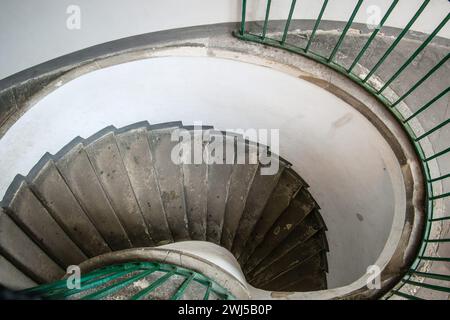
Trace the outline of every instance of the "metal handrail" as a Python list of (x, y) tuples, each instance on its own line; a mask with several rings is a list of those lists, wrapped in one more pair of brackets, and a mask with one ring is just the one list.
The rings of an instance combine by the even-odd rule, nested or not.
[(370, 84), (369, 80), (375, 76), (377, 71), (384, 63), (428, 6), (431, 0), (424, 0), (416, 12), (382, 56), (363, 78), (353, 72), (355, 67), (364, 55), (389, 17), (396, 8), (399, 0), (393, 0), (379, 23), (353, 61), (348, 68), (341, 65), (334, 60), (364, 0), (358, 0), (336, 44), (327, 58), (311, 50), (311, 45), (315, 39), (319, 25), (327, 8), (328, 0), (323, 0), (322, 6), (316, 19), (305, 48), (286, 41), (294, 10), (297, 4), (295, 0), (291, 0), (291, 3), (281, 39), (275, 39), (267, 36), (267, 29), (270, 18), (271, 0), (267, 0), (265, 16), (261, 33), (250, 32), (246, 28), (246, 18), (247, 0), (242, 0), (242, 18), (239, 30), (233, 34), (242, 40), (255, 42), (284, 49), (307, 57), (326, 65), (353, 80), (373, 95), (391, 112), (401, 125), (409, 137), (420, 159), (425, 177), (426, 191), (426, 214), (427, 214), (423, 239), (418, 255), (409, 270), (398, 285), (387, 294), (388, 298), (394, 295), (409, 299), (420, 299), (417, 296), (401, 291), (404, 285), (419, 287), (442, 292), (450, 292), (450, 281), (447, 287), (438, 286), (412, 280), (412, 276), (449, 281), (450, 276), (419, 271), (419, 267), (423, 261), (450, 262), (450, 257), (430, 256), (425, 255), (429, 244), (447, 243), (450, 239), (430, 239), (431, 231), (433, 224), (450, 220), (450, 216), (440, 217), (434, 217), (434, 205), (437, 200), (450, 197), (450, 193), (436, 194), (433, 188), (433, 183), (450, 178), (450, 173), (445, 173), (437, 177), (432, 177), (430, 171), (430, 161), (450, 154), (450, 147), (430, 155), (426, 155), (422, 145), (424, 138), (448, 126), (450, 119), (447, 119), (417, 136), (410, 124), (412, 119), (416, 119), (437, 102), (449, 93), (450, 86), (431, 99), (416, 111), (407, 117), (403, 116), (398, 109), (399, 105), (442, 67), (450, 57), (450, 51), (443, 58), (396, 100), (391, 102), (383, 93), (400, 75), (431, 43), (447, 23), (450, 18), (450, 11), (434, 30), (381, 87), (376, 88)]
[(218, 299), (225, 300), (235, 299), (235, 297), (227, 290), (212, 280), (200, 273), (174, 265), (155, 262), (147, 262), (131, 262), (103, 267), (80, 276), (80, 288), (69, 288), (67, 284), (67, 279), (63, 279), (55, 282), (34, 287), (21, 291), (24, 295), (36, 296), (45, 299), (65, 299), (81, 294), (81, 300), (88, 300), (101, 299), (113, 295), (137, 281), (158, 272), (161, 274), (145, 287), (133, 293), (133, 295), (126, 298), (132, 300), (139, 300), (148, 297), (151, 293), (156, 291), (174, 276), (178, 276), (184, 279), (182, 283), (170, 297), (171, 300), (177, 300), (182, 298), (187, 289), (193, 281), (205, 288), (205, 292), (201, 298), (204, 300), (208, 300), (212, 292)]

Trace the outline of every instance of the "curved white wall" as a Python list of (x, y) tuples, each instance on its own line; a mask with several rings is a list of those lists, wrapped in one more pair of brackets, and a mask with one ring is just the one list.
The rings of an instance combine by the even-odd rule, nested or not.
[(0, 141), (0, 198), (16, 173), (26, 174), (46, 151), (55, 153), (77, 135), (86, 137), (111, 124), (117, 127), (144, 120), (154, 123), (181, 120), (187, 125), (199, 120), (222, 129), (253, 128), (280, 128), (280, 154), (293, 163), (293, 168), (301, 174), (311, 186), (310, 190), (322, 208), (321, 212), (329, 228), (328, 235), (330, 246), (329, 261), (330, 265), (329, 286), (334, 287), (347, 284), (359, 278), (370, 264), (374, 263), (385, 245), (392, 223), (394, 212), (404, 212), (404, 186), (400, 167), (388, 144), (368, 120), (350, 106), (330, 93), (304, 80), (267, 68), (241, 62), (208, 57), (168, 57), (135, 61), (91, 72), (62, 86), (41, 100), (12, 126)]
[[(0, 8), (0, 79), (40, 63), (90, 46), (125, 37), (162, 30), (208, 24), (240, 21), (241, 13), (241, 0), (111, 0), (20, 0), (1, 0)], [(446, 0), (432, 0), (425, 11), (411, 29), (428, 33), (434, 29), (450, 10), (450, 3)], [(424, 0), (401, 0), (386, 23), (387, 26), (404, 27)], [(347, 21), (357, 0), (330, 0), (323, 20)], [(303, 0), (298, 2), (294, 15), (294, 19), (316, 19), (323, 1), (318, 0)], [(354, 22), (367, 23), (369, 16), (374, 14), (368, 8), (374, 5), (379, 6), (381, 15), (385, 12), (392, 0), (365, 0)], [(69, 30), (66, 26), (66, 22), (70, 15), (66, 12), (68, 5), (78, 5), (81, 11), (81, 29)], [(264, 16), (265, 0), (249, 0), (247, 20), (262, 20)], [(286, 19), (291, 0), (272, 1), (271, 19)], [(450, 38), (450, 24), (439, 32), (439, 36)]]

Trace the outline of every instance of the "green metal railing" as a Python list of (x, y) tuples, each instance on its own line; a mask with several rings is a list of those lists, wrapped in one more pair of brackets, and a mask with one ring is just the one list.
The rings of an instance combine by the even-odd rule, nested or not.
[[(204, 275), (191, 270), (173, 265), (153, 262), (132, 262), (123, 264), (107, 266), (93, 271), (86, 274), (82, 274), (80, 278), (80, 288), (69, 288), (67, 279), (65, 279), (24, 290), (21, 293), (32, 296), (36, 296), (45, 299), (71, 299), (94, 300), (112, 297), (119, 293), (123, 299), (133, 300), (152, 299), (151, 295), (161, 289), (165, 283), (171, 281), (170, 287), (176, 286), (176, 282), (173, 281), (175, 276), (183, 278), (181, 285), (172, 293), (166, 297), (167, 293), (159, 293), (170, 300), (177, 300), (181, 299), (188, 289), (194, 282), (197, 284), (195, 297), (190, 296), (191, 299), (208, 300), (214, 297), (215, 299), (226, 300), (234, 299), (234, 296), (224, 288)], [(137, 281), (147, 279), (146, 285), (138, 285), (138, 289), (125, 291)], [(150, 276), (154, 275), (158, 273), (156, 277), (152, 277), (149, 283)]]
[[(450, 17), (450, 2), (447, 11), (447, 15), (391, 76), (378, 88), (371, 84), (369, 80), (376, 76), (380, 68), (386, 63), (387, 59), (399, 45), (408, 33), (413, 25), (428, 7), (430, 0), (423, 0), (413, 16), (370, 70), (363, 76), (354, 73), (354, 69), (360, 62), (376, 39), (381, 29), (397, 7), (399, 0), (393, 0), (381, 19), (379, 24), (370, 34), (367, 40), (348, 67), (342, 65), (335, 61), (344, 40), (354, 20), (362, 5), (365, 0), (355, 0), (355, 5), (339, 36), (336, 44), (328, 56), (312, 51), (311, 47), (317, 37), (319, 26), (327, 9), (328, 0), (324, 0), (317, 16), (314, 20), (310, 35), (305, 45), (301, 47), (288, 41), (289, 30), (298, 2), (294, 0), (291, 1), (281, 38), (277, 39), (273, 36), (269, 37), (268, 28), (271, 8), (276, 1), (267, 0), (264, 18), (260, 32), (247, 30), (248, 23), (246, 19), (247, 11), (247, 0), (242, 0), (242, 19), (239, 30), (234, 32), (235, 36), (241, 39), (284, 49), (289, 51), (312, 59), (328, 66), (351, 79), (373, 95), (392, 113), (406, 131), (421, 161), (426, 185), (426, 211), (427, 215), (422, 244), (417, 257), (410, 269), (398, 285), (389, 293), (388, 297), (395, 295), (410, 299), (420, 299), (402, 290), (405, 285), (437, 291), (450, 293), (450, 282), (443, 286), (412, 280), (416, 277), (444, 281), (450, 281), (450, 276), (445, 274), (438, 274), (419, 271), (419, 266), (426, 261), (435, 261), (441, 263), (450, 263), (450, 257), (432, 256), (425, 255), (430, 244), (448, 243), (450, 239), (430, 239), (433, 224), (450, 221), (450, 215), (447, 210), (445, 217), (434, 217), (434, 209), (436, 201), (450, 198), (450, 192), (436, 193), (432, 184), (450, 178), (450, 173), (445, 173), (437, 177), (431, 176), (430, 163), (434, 160), (441, 160), (446, 156), (450, 156), (450, 141), (445, 141), (449, 147), (430, 155), (424, 151), (423, 144), (425, 138), (442, 130), (449, 124), (450, 119), (446, 119), (425, 132), (416, 135), (411, 125), (413, 119), (419, 120), (418, 117), (441, 100), (448, 96), (450, 86), (443, 90), (410, 115), (404, 116), (399, 109), (399, 105), (412, 95), (446, 63), (450, 56), (449, 52), (405, 92), (392, 102), (384, 93), (428, 46), (432, 44), (438, 34), (446, 25)], [(307, 6), (307, 3), (302, 3), (298, 10), (303, 6)], [(449, 73), (444, 81), (450, 79)]]

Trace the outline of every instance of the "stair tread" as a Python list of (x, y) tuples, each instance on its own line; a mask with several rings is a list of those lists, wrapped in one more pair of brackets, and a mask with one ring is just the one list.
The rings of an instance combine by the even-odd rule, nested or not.
[(267, 290), (275, 290), (274, 289), (282, 291), (312, 291), (325, 289), (327, 288), (326, 281), (326, 274), (322, 267), (323, 256), (321, 252), (318, 252), (307, 260), (288, 271), (261, 286), (263, 288)]
[[(245, 245), (249, 238), (252, 231), (260, 217), (267, 202), (275, 187), (284, 168), (284, 166), (280, 162), (278, 172), (274, 175), (261, 175), (262, 165), (259, 165), (257, 172), (254, 177), (251, 188), (248, 193), (245, 207), (237, 229), (232, 249), (233, 254), (239, 259)], [(272, 161), (277, 161), (276, 159)]]
[[(214, 243), (219, 244), (221, 239), (226, 205), (228, 198), (229, 185), (233, 167), (234, 160), (235, 142), (234, 137), (215, 132), (210, 133), (211, 140), (205, 147), (205, 153), (207, 156), (208, 168), (207, 181), (207, 240)], [(226, 148), (230, 148), (232, 155), (227, 153), (230, 150)], [(214, 152), (219, 149), (221, 153)], [(227, 155), (232, 158), (227, 160)]]
[(15, 290), (21, 290), (29, 288), (37, 285), (37, 283), (28, 277), (28, 276), (18, 269), (10, 262), (4, 257), (0, 254), (0, 283), (4, 286), (10, 289)]
[[(279, 259), (288, 252), (300, 244), (308, 240), (320, 231), (324, 234), (324, 227), (317, 218), (315, 213), (307, 215), (305, 219), (293, 229), (291, 233), (276, 247), (263, 259), (255, 266), (251, 270), (248, 265), (244, 266), (244, 270), (249, 276), (257, 274), (259, 272), (275, 261)], [(324, 244), (324, 248), (328, 251), (328, 246), (326, 242)]]
[(36, 173), (28, 177), (32, 185), (31, 186), (43, 204), (48, 208), (50, 213), (70, 236), (77, 245), (90, 257), (96, 256), (111, 251), (108, 245), (80, 206), (76, 199), (58, 171), (53, 161), (49, 159), (40, 169), (36, 168)]
[(183, 185), (183, 174), (181, 165), (174, 163), (171, 158), (172, 151), (178, 142), (171, 140), (171, 133), (179, 127), (155, 129), (149, 130), (149, 139), (155, 171), (157, 175), (162, 199), (168, 223), (171, 230), (172, 236), (175, 241), (189, 240), (189, 229), (185, 205), (185, 201)]
[(19, 177), (19, 184), (14, 194), (9, 202), (2, 203), (8, 208), (10, 216), (25, 229), (46, 252), (57, 260), (62, 265), (75, 265), (87, 259), (86, 255), (78, 247), (68, 236), (42, 204), (38, 198), (33, 193), (23, 178)]
[(204, 137), (205, 131), (196, 127), (184, 127), (185, 130), (189, 130), (188, 134), (191, 140), (183, 141), (182, 146), (185, 153), (183, 156), (183, 163), (182, 167), (184, 180), (183, 181), (190, 238), (194, 240), (206, 241), (207, 237), (207, 190), (208, 168), (207, 164), (203, 160), (203, 156), (206, 142)]
[(244, 265), (255, 249), (262, 241), (270, 228), (289, 205), (292, 199), (299, 190), (303, 186), (302, 182), (294, 172), (290, 168), (286, 168), (281, 175), (277, 185), (271, 195), (264, 210), (251, 235), (243, 254), (240, 259)]
[(260, 272), (255, 274), (255, 276), (251, 279), (251, 283), (255, 285), (267, 283), (271, 281), (276, 277), (301, 264), (308, 259), (324, 249), (322, 235), (320, 234), (315, 234), (314, 236), (306, 241), (299, 244), (295, 247), (286, 252), (277, 260), (269, 262), (263, 266), (266, 267)]
[(56, 161), (57, 166), (71, 190), (100, 233), (111, 248), (111, 249), (116, 250), (131, 248), (131, 243), (124, 229), (111, 206), (107, 197), (92, 167), (89, 159), (81, 143), (79, 143), (63, 154), (61, 158)]
[(251, 270), (258, 264), (288, 236), (297, 225), (301, 223), (310, 212), (316, 207), (316, 203), (305, 189), (301, 189), (285, 211), (284, 211), (272, 226), (261, 243), (257, 247), (254, 252), (248, 260), (245, 267), (247, 270)]
[(150, 236), (145, 222), (133, 191), (116, 142), (113, 132), (109, 132), (104, 135), (87, 144), (85, 148), (91, 163), (116, 215), (120, 221), (128, 236), (133, 246), (139, 246), (143, 247), (153, 245), (153, 241)]
[(146, 221), (149, 232), (156, 245), (160, 245), (169, 243), (173, 241), (171, 232), (166, 217), (160, 193), (158, 182), (153, 164), (153, 161), (148, 140), (148, 134), (147, 127), (139, 127), (131, 129), (119, 131), (116, 135), (117, 143), (135, 195), (142, 212), (143, 216)]
[(55, 262), (37, 245), (25, 234), (15, 222), (0, 209), (0, 247), (3, 254), (7, 255), (8, 260), (12, 262), (15, 266), (20, 268), (25, 274), (33, 280), (39, 283), (45, 283), (58, 280), (66, 272)]

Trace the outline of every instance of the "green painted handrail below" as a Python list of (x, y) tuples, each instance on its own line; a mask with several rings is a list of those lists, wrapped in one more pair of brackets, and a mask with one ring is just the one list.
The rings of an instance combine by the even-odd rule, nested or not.
[[(230, 292), (212, 280), (200, 273), (184, 268), (173, 265), (161, 263), (143, 261), (145, 262), (131, 262), (122, 264), (107, 266), (97, 269), (86, 274), (82, 274), (80, 278), (80, 288), (69, 288), (67, 279), (63, 279), (55, 282), (38, 286), (21, 291), (22, 293), (46, 299), (56, 300), (67, 299), (97, 300), (115, 296), (122, 291), (122, 298), (130, 300), (152, 299), (151, 293), (158, 293), (158, 289), (176, 277), (184, 279), (182, 283), (169, 298), (175, 300), (182, 299), (191, 284), (195, 282), (199, 300), (209, 300), (213, 293), (216, 299), (225, 300), (231, 300), (235, 298)], [(145, 279), (145, 283), (138, 286), (133, 286), (136, 282)], [(170, 282), (171, 288), (177, 286), (176, 281)], [(130, 294), (125, 290), (131, 288)]]

